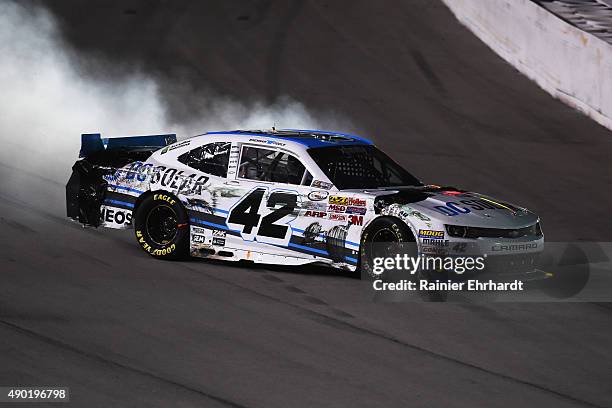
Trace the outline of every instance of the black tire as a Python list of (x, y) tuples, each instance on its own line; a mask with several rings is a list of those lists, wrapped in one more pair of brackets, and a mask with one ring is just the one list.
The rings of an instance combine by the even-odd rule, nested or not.
[[(385, 217), (374, 220), (366, 229), (362, 235), (360, 248), (359, 267), (361, 275), (361, 279), (370, 280), (379, 277), (374, 271), (373, 259), (376, 257), (394, 256), (399, 246), (405, 243), (410, 243), (415, 245), (411, 250), (416, 256), (416, 245), (415, 238), (410, 229), (405, 223), (396, 218)], [(389, 243), (391, 247), (388, 253), (385, 253), (384, 243)]]
[(185, 258), (189, 252), (189, 219), (186, 211), (178, 199), (174, 195), (164, 192), (157, 192), (148, 196), (138, 205), (134, 218), (134, 228), (137, 241), (145, 251), (155, 258), (173, 260)]

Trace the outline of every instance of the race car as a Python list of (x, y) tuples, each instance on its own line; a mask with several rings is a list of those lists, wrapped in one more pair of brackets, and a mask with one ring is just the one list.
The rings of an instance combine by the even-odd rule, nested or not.
[(538, 217), (526, 209), (485, 195), (456, 188), (424, 184), (366, 139), (354, 135), (316, 130), (291, 130), (207, 132), (178, 142), (175, 135), (157, 135), (102, 139), (100, 134), (83, 134), (80, 155), (67, 186), (67, 216), (86, 225), (120, 229), (134, 228), (137, 241), (144, 251), (156, 258), (173, 259), (190, 256), (225, 260), (287, 265), (322, 264), (354, 271), (359, 268), (371, 276), (373, 247), (378, 242), (409, 242), (415, 245), (419, 254), (484, 255), (501, 259), (514, 259), (520, 254), (522, 264), (531, 264), (543, 248), (544, 238)]

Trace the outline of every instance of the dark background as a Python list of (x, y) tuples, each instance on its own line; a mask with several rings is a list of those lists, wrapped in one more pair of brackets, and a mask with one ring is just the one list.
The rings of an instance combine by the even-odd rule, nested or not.
[[(611, 406), (610, 309), (604, 304), (583, 303), (481, 304), (372, 303), (366, 284), (345, 275), (309, 268), (283, 269), (198, 262), (172, 263), (156, 261), (142, 253), (129, 232), (83, 229), (44, 207), (44, 202), (23, 202), (2, 193), (0, 197), (2, 261), (0, 284), (0, 384), (65, 385), (72, 387), (72, 406), (234, 406), (257, 407), (318, 406)], [(63, 37), (83, 76), (111, 82), (137, 69), (157, 79), (171, 119), (192, 122), (217, 96), (271, 104), (288, 96), (323, 116), (331, 111), (350, 121), (348, 127), (370, 138), (417, 176), (428, 182), (460, 186), (521, 204), (540, 214), (547, 240), (610, 240), (611, 133), (550, 96), (505, 63), (463, 27), (439, 1), (148, 1), (56, 1), (25, 3), (33, 7), (45, 5), (58, 19)], [(63, 184), (47, 186), (62, 194)]]

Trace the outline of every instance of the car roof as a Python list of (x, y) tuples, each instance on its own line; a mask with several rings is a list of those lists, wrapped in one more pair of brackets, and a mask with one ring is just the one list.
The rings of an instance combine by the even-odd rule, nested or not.
[(229, 135), (257, 137), (266, 137), (294, 142), (302, 145), (308, 148), (313, 148), (333, 146), (364, 145), (370, 145), (374, 144), (370, 140), (354, 135), (343, 133), (319, 130), (293, 129), (281, 129), (279, 130), (238, 130), (230, 131), (208, 132), (202, 135)]

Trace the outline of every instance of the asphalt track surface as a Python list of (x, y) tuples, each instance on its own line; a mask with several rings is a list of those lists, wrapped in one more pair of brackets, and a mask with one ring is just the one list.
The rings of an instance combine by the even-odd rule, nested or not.
[[(611, 309), (603, 303), (373, 303), (367, 293), (367, 284), (346, 275), (312, 268), (281, 269), (196, 261), (175, 263), (156, 261), (138, 249), (131, 232), (85, 229), (63, 218), (62, 199), (64, 184), (49, 182), (33, 201), (28, 188), (0, 193), (0, 384), (63, 385), (71, 387), (73, 407), (139, 406), (153, 407), (230, 406), (243, 407), (342, 406), (488, 406), (612, 406)], [(547, 95), (496, 56), (454, 20), (444, 5), (433, 1), (337, 2), (218, 2), (208, 5), (174, 2), (134, 2), (96, 6), (58, 1), (52, 9), (64, 20), (67, 39), (81, 52), (99, 52), (110, 59), (152, 61), (153, 70), (169, 77), (175, 68), (187, 77), (214, 85), (219, 93), (271, 100), (286, 93), (319, 110), (333, 109), (352, 119), (357, 127), (425, 181), (462, 186), (523, 204), (540, 213), (548, 240), (609, 240), (612, 134)], [(17, 170), (17, 163), (1, 163), (0, 174), (22, 186), (40, 185), (40, 175)]]

